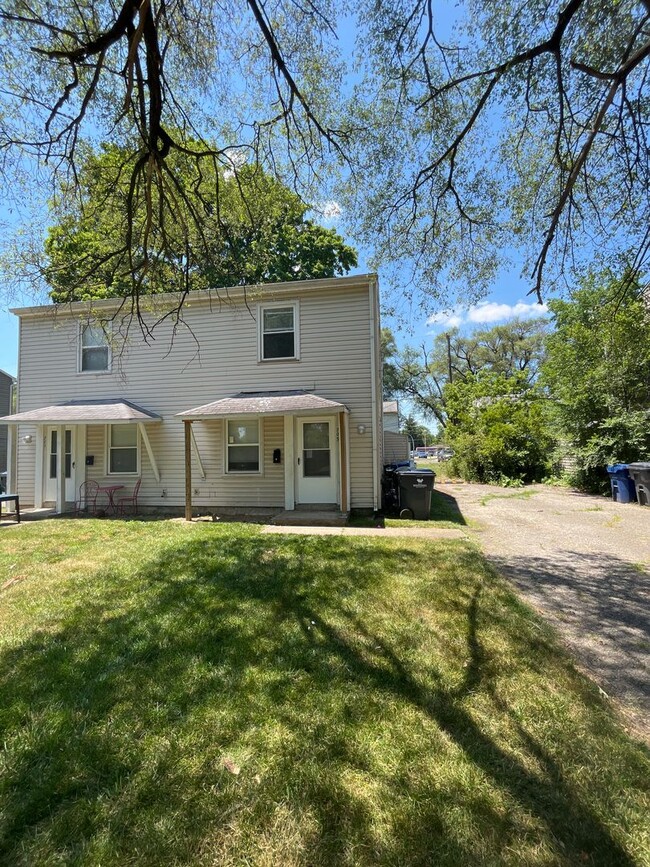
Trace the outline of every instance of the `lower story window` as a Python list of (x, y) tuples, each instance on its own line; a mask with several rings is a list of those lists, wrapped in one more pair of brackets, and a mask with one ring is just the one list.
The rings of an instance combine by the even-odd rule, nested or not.
[(109, 425), (109, 474), (138, 474), (138, 431), (136, 425)]
[(252, 421), (227, 421), (227, 472), (260, 472), (260, 449), (259, 420)]

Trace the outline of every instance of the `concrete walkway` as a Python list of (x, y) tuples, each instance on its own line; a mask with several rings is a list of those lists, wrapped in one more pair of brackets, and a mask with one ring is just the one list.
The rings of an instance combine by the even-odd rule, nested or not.
[(387, 528), (336, 526), (287, 526), (265, 525), (261, 528), (263, 533), (276, 534), (367, 536), (372, 536), (380, 538), (403, 537), (421, 538), (429, 540), (467, 538), (467, 534), (461, 530), (421, 527)]

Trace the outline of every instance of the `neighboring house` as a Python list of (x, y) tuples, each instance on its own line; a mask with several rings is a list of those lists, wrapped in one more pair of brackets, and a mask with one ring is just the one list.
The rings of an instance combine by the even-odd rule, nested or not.
[(389, 463), (410, 460), (410, 447), (408, 436), (399, 432), (399, 412), (398, 401), (394, 400), (383, 401), (383, 443), (384, 463)]
[(388, 401), (383, 401), (383, 423), (384, 431), (390, 431), (398, 433), (400, 429), (399, 424), (399, 409), (397, 400), (392, 400)]
[[(18, 407), (8, 418), (17, 448), (15, 479), (11, 480), (24, 505), (54, 505), (59, 513), (71, 507), (84, 480), (123, 485), (126, 496), (141, 476), (140, 504), (146, 507), (182, 507), (204, 512), (216, 509), (248, 511), (326, 506), (348, 511), (379, 509), (382, 452), (381, 372), (377, 276), (359, 276), (192, 293), (185, 302), (182, 325), (175, 329), (170, 318), (157, 325), (153, 339), (145, 343), (135, 321), (124, 344), (117, 341), (123, 322), (116, 299), (13, 310), (20, 319)], [(155, 322), (178, 296), (155, 296), (145, 301), (145, 321)], [(109, 337), (97, 324), (104, 320)]]
[[(15, 380), (11, 375), (0, 369), (0, 416), (8, 415), (12, 409), (12, 397)], [(7, 425), (0, 423), (0, 474), (4, 474), (7, 469), (7, 442), (8, 432)]]

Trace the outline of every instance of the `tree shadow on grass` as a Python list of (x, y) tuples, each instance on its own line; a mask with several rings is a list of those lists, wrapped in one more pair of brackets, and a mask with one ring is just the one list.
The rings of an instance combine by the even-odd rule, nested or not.
[(650, 714), (650, 682), (648, 676), (650, 661), (650, 572), (614, 556), (600, 552), (590, 554), (573, 551), (555, 551), (552, 558), (540, 556), (490, 558), (500, 573), (507, 577), (530, 602), (549, 617), (568, 641), (577, 657), (609, 694), (619, 699), (647, 739)]
[[(514, 628), (492, 594), (485, 604), (475, 553), (464, 547), (386, 546), (329, 537), (276, 538), (217, 534), (183, 541), (128, 578), (100, 572), (95, 580), (106, 582), (100, 603), (80, 605), (54, 626), (45, 627), (0, 657), (0, 742), (5, 742), (0, 855), (8, 863), (221, 863), (283, 863), (331, 865), (503, 863), (501, 854), (522, 835), (521, 820), (504, 814), (503, 799), (532, 822), (531, 852), (540, 834), (558, 864), (633, 865), (631, 857), (569, 783), (557, 763), (495, 692), (492, 679), (500, 663), (482, 647), (481, 629), (509, 630), (508, 641), (523, 654), (530, 652), (531, 633)], [(412, 620), (414, 607), (390, 596), (400, 577), (421, 570), (426, 567), (419, 594), (443, 616), (464, 618), (464, 650), (433, 655), (418, 653), (418, 642), (431, 640)], [(493, 703), (494, 713), (519, 726), (516, 743), (500, 743), (480, 725), (466, 701), (478, 695)], [(551, 642), (538, 635), (535, 651), (541, 668), (567, 667)], [(239, 775), (224, 770), (224, 756), (242, 768)]]

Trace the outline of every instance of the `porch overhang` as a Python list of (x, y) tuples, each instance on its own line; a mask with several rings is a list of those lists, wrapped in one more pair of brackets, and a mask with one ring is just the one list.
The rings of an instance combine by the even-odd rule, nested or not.
[(322, 415), (333, 413), (348, 412), (347, 407), (342, 403), (321, 397), (313, 393), (302, 390), (291, 390), (289, 391), (242, 392), (230, 397), (225, 398), (175, 414), (184, 421), (197, 421), (249, 415), (265, 416)]
[(64, 403), (1, 417), (0, 422), (11, 424), (61, 425), (116, 424), (148, 424), (162, 421), (162, 417), (122, 398), (114, 399), (92, 399), (74, 400)]

